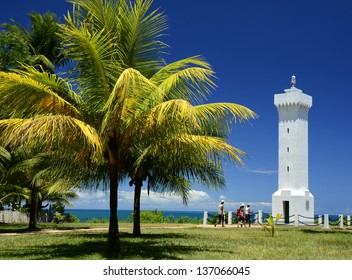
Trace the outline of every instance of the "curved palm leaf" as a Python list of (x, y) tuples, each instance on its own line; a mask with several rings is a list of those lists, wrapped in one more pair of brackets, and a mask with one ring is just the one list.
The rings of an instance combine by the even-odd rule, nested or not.
[(109, 34), (105, 34), (104, 29), (96, 30), (91, 30), (84, 24), (78, 28), (72, 23), (72, 18), (67, 17), (68, 24), (63, 26), (63, 35), (64, 45), (66, 49), (64, 54), (69, 58), (78, 61), (72, 74), (79, 86), (83, 97), (94, 104), (96, 110), (101, 110), (102, 105), (107, 99), (113, 85), (112, 83), (119, 75), (122, 71), (122, 67), (113, 58), (120, 55), (117, 51), (116, 39)]
[(4, 148), (0, 146), (0, 172), (2, 172), (6, 169), (3, 167), (7, 165), (6, 164), (11, 158), (11, 156), (9, 152)]
[(138, 71), (129, 67), (122, 73), (117, 81), (113, 90), (110, 95), (110, 97), (107, 101), (104, 108), (105, 114), (102, 124), (102, 130), (101, 128), (102, 135), (109, 135), (108, 131), (115, 130), (123, 131), (126, 127), (130, 125), (133, 119), (140, 117), (148, 103), (152, 102), (155, 98), (155, 94), (158, 90), (156, 86), (146, 78)]
[[(57, 149), (64, 144), (68, 150), (71, 148), (80, 147), (84, 154), (89, 154), (94, 161), (98, 161), (102, 159), (103, 149), (99, 134), (94, 128), (84, 122), (69, 116), (57, 115), (53, 115), (51, 116), (40, 116), (29, 119), (12, 119), (0, 120), (0, 132), (1, 130), (0, 140), (4, 145), (5, 147), (9, 145), (13, 147), (24, 145), (30, 147), (41, 146), (48, 150), (55, 148)], [(80, 153), (78, 153), (75, 159), (79, 159)], [(66, 151), (59, 149), (64, 153)]]
[(30, 67), (28, 67), (26, 72), (18, 70), (17, 73), (8, 73), (0, 72), (0, 106), (12, 109), (11, 114), (14, 117), (27, 117), (45, 113), (64, 114), (76, 116), (80, 116), (80, 113), (77, 108), (60, 96), (57, 92), (63, 94), (66, 98), (74, 96), (73, 92), (65, 88), (66, 84), (54, 75), (50, 75), (46, 73), (41, 73)]
[(204, 59), (199, 56), (195, 56), (174, 62), (163, 67), (150, 79), (158, 85), (164, 94), (164, 100), (175, 99), (183, 99), (192, 102), (200, 103), (207, 99), (207, 96), (210, 92), (210, 90), (215, 88), (216, 86), (212, 79), (214, 78), (214, 73), (209, 64)]

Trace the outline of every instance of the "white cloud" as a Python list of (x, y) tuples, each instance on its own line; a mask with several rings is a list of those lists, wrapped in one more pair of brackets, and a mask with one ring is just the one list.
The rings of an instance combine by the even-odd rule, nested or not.
[(277, 172), (277, 170), (272, 170), (256, 169), (245, 169), (246, 172), (260, 174), (270, 175), (278, 173)]
[[(192, 190), (191, 189), (187, 206), (184, 205), (181, 198), (173, 193), (161, 193), (150, 191), (149, 196), (146, 190), (142, 190), (141, 195), (141, 209), (150, 209), (184, 211), (206, 211), (213, 212), (217, 211), (218, 206), (220, 199), (225, 199), (225, 209), (228, 211), (234, 211), (243, 203), (249, 203), (247, 202), (239, 202), (227, 200), (225, 196), (222, 195), (215, 199), (206, 192), (197, 190)], [(109, 191), (103, 191), (99, 190), (94, 192), (82, 191), (77, 192), (79, 198), (72, 201), (73, 207), (76, 209), (109, 209)], [(119, 195), (118, 199), (119, 209), (133, 209), (134, 191), (119, 191)], [(271, 203), (267, 202), (250, 202), (253, 210), (262, 210), (265, 212), (271, 212)]]

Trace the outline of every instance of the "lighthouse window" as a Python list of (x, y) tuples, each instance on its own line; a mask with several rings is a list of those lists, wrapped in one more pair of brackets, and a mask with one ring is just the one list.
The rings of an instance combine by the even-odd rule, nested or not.
[(309, 211), (309, 200), (306, 200), (306, 211)]
[(287, 129), (287, 133), (291, 132), (290, 131), (288, 127)]
[(289, 172), (289, 166), (287, 166), (287, 172)]
[(288, 146), (287, 148), (287, 152), (291, 151), (290, 150)]

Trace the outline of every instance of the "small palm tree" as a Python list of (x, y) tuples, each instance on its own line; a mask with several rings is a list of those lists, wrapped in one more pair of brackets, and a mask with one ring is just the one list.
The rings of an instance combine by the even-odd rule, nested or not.
[(77, 181), (75, 182), (72, 176), (64, 178), (63, 173), (67, 173), (67, 166), (64, 170), (63, 165), (57, 164), (59, 160), (55, 160), (55, 154), (46, 155), (39, 152), (34, 156), (23, 150), (17, 150), (12, 154), (11, 161), (8, 163), (7, 170), (3, 175), (0, 181), (0, 188), (5, 195), (1, 199), (5, 205), (15, 201), (17, 206), (20, 209), (22, 200), (26, 200), (27, 204), (23, 207), (29, 207), (29, 230), (36, 230), (37, 224), (38, 211), (42, 209), (42, 201), (55, 197), (56, 201), (60, 198), (66, 201), (65, 196), (70, 197), (74, 197), (69, 190), (77, 186)]
[(274, 219), (272, 215), (270, 214), (269, 218), (264, 219), (266, 220), (268, 224), (267, 225), (263, 224), (262, 227), (264, 231), (266, 230), (271, 233), (272, 238), (273, 237), (278, 234), (277, 230), (277, 226), (276, 226), (279, 220), (280, 220), (282, 216), (283, 215), (278, 213)]

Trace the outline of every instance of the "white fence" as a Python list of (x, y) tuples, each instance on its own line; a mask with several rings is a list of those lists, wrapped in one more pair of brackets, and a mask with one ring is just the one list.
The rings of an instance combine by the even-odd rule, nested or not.
[[(289, 223), (297, 227), (301, 225), (312, 226), (321, 226), (326, 229), (331, 226), (338, 226), (339, 228), (343, 228), (346, 226), (351, 228), (351, 215), (344, 216), (343, 214), (338, 215), (338, 219), (333, 220), (332, 221), (328, 214), (320, 215), (317, 218), (317, 224), (315, 221), (316, 217), (306, 217), (296, 214), (289, 217)], [(260, 210), (253, 215), (251, 220), (255, 224), (262, 224), (266, 222), (264, 216), (268, 216), (268, 214), (264, 213)], [(203, 224), (206, 225), (210, 215), (206, 212), (204, 212), (203, 220)], [(232, 219), (233, 215), (232, 211), (228, 211), (228, 224), (232, 224)], [(284, 219), (280, 219), (278, 224), (286, 224)], [(346, 217), (346, 222), (345, 220)]]
[[(0, 223), (29, 223), (29, 213), (25, 213), (16, 211), (0, 211)], [(48, 222), (48, 217), (47, 213), (40, 213), (38, 217), (38, 222), (40, 223), (44, 222)]]

